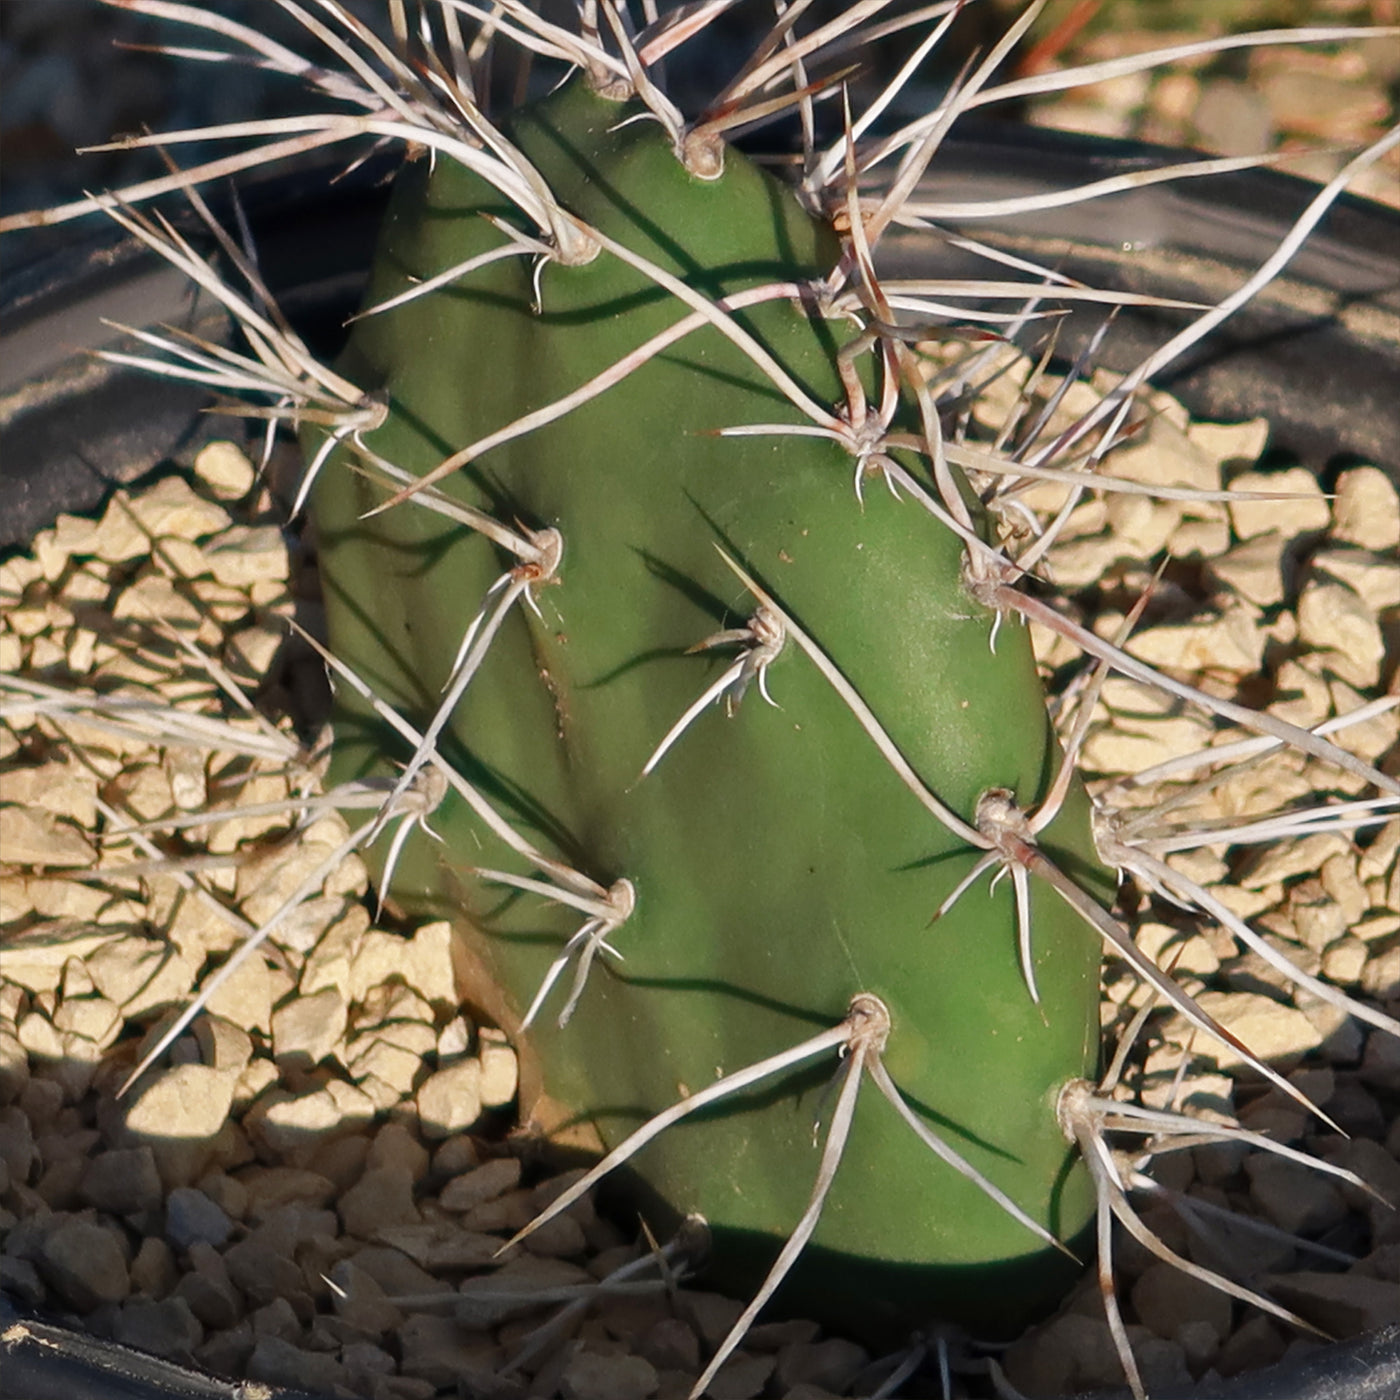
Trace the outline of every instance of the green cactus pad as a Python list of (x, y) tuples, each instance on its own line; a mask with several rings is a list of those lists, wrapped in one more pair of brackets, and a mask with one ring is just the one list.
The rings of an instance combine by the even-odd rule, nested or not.
[[(790, 641), (765, 677), (778, 709), (751, 693), (734, 715), (708, 707), (645, 780), (640, 770), (655, 746), (732, 657), (686, 649), (751, 617), (755, 603), (721, 558), (720, 546), (769, 591), (855, 687), (928, 787), (969, 821), (984, 789), (1007, 787), (1027, 806), (1043, 795), (1059, 762), (1025, 630), (1008, 621), (991, 647), (992, 618), (961, 585), (962, 542), (916, 505), (871, 480), (857, 502), (851, 457), (833, 441), (795, 436), (717, 437), (725, 426), (804, 420), (742, 352), (709, 326), (689, 336), (574, 413), (485, 455), (445, 483), (450, 493), (507, 524), (557, 528), (565, 543), (557, 585), (538, 589), (540, 616), (516, 606), (443, 734), (441, 752), (534, 842), (606, 886), (624, 876), (636, 887), (636, 912), (611, 938), (624, 961), (598, 960), (571, 1023), (557, 1029), (558, 992), (523, 1043), (525, 1112), (541, 1122), (587, 1124), (609, 1146), (677, 1098), (839, 1022), (855, 992), (880, 996), (893, 1018), (884, 1063), (913, 1109), (1034, 1217), (1071, 1240), (1091, 1215), (1091, 1191), (1055, 1123), (1054, 1098), (1063, 1082), (1094, 1071), (1098, 1034), (1098, 938), (1047, 889), (1032, 889), (1037, 1007), (1019, 971), (1011, 884), (979, 882), (936, 924), (931, 915), (980, 854), (950, 835), (913, 797), (812, 662)], [(543, 266), (518, 257), (495, 262), (448, 287), (358, 323), (342, 366), (360, 385), (388, 392), (390, 419), (367, 440), (383, 456), (421, 475), (470, 441), (562, 397), (689, 312), (688, 306), (606, 251), (584, 266)], [(869, 1085), (817, 1235), (782, 1298), (877, 1333), (953, 1313), (984, 1327), (1009, 1327), (1063, 1290), (1070, 1266), (930, 1153)], [(565, 208), (709, 297), (828, 272), (840, 249), (787, 189), (731, 151), (718, 180), (688, 175), (659, 127), (574, 82), (518, 117), (509, 132)], [(362, 521), (386, 492), (351, 471), (327, 468), (314, 497), (332, 648), (420, 727), (433, 715), (467, 624), (512, 560), (482, 537), (412, 503)], [(634, 1161), (649, 1219), (698, 1210), (715, 1230), (714, 1275), (728, 1287), (752, 1290), (806, 1204), (817, 1163), (813, 1120), (830, 1105), (834, 1054), (669, 1130)], [(511, 1028), (582, 915), (475, 876), (475, 866), (535, 874), (454, 797), (432, 819), (445, 843), (412, 840), (391, 893), (405, 911), (453, 917), (465, 955), (501, 992), (489, 1009)], [(371, 304), (503, 241), (489, 215), (526, 226), (504, 197), (451, 161), (416, 161), (401, 174), (375, 268)], [(736, 315), (820, 404), (843, 403), (835, 352), (858, 328), (781, 300)], [(406, 747), (345, 699), (337, 737), (340, 774), (390, 773)], [(1076, 788), (1043, 843), (1102, 894), (1108, 878), (1093, 861), (1085, 798)]]

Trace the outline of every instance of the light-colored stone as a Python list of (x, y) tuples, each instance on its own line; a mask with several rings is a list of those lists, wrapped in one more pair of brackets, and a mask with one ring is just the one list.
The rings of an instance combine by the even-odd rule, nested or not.
[(1362, 466), (1342, 473), (1338, 478), (1333, 506), (1333, 525), (1331, 533), (1334, 539), (1376, 551), (1400, 549), (1400, 497), (1395, 486), (1387, 475), (1375, 466)]
[(0, 805), (0, 849), (8, 863), (43, 868), (89, 868), (97, 863), (96, 851), (88, 839), (73, 824), (37, 807)]
[(368, 1081), (373, 1080), (392, 1088), (391, 1104), (412, 1092), (414, 1083), (423, 1067), (421, 1053), (374, 1035), (357, 1038), (350, 1056), (349, 1072), (373, 1100), (376, 1096)]
[(1393, 554), (1378, 555), (1366, 550), (1350, 549), (1327, 549), (1314, 555), (1310, 564), (1313, 577), (1323, 581), (1335, 581), (1351, 589), (1374, 614), (1381, 614), (1397, 606), (1396, 599), (1400, 597), (1400, 559)]
[(238, 501), (247, 495), (256, 481), (256, 471), (252, 462), (233, 442), (217, 441), (208, 444), (198, 453), (193, 464), (194, 473), (213, 496), (222, 501)]
[(183, 1002), (193, 987), (200, 964), (193, 958), (159, 940), (133, 936), (104, 939), (87, 960), (89, 974), (102, 994), (121, 1007), (128, 1017), (139, 1017), (146, 1012)]
[(1374, 613), (1359, 596), (1344, 584), (1312, 581), (1304, 589), (1298, 603), (1299, 638), (1304, 644), (1320, 653), (1327, 668), (1353, 686), (1372, 687), (1378, 683), (1386, 645)]
[(1261, 667), (1266, 637), (1246, 607), (1226, 605), (1218, 616), (1187, 624), (1157, 626), (1136, 633), (1130, 638), (1126, 649), (1133, 655), (1155, 666), (1191, 672), (1214, 670), (1239, 674), (1252, 674)]
[(451, 954), (452, 930), (445, 920), (422, 926), (409, 940), (377, 930), (371, 930), (365, 934), (353, 956), (350, 1000), (363, 1002), (372, 988), (393, 980), (401, 980), (438, 1010), (456, 1010), (458, 999)]
[(204, 550), (205, 564), (217, 582), (234, 588), (248, 588), (258, 581), (283, 582), (288, 574), (287, 546), (281, 530), (276, 525), (253, 526), (235, 525), (221, 532)]
[(1287, 542), (1279, 533), (1272, 531), (1248, 540), (1227, 553), (1210, 561), (1211, 570), (1217, 577), (1251, 603), (1261, 607), (1268, 607), (1281, 602), (1284, 597), (1284, 582), (1281, 569), (1282, 555)]
[(505, 1108), (513, 1103), (518, 1089), (518, 1060), (515, 1050), (506, 1041), (503, 1033), (483, 1027), (478, 1038), (478, 1056), (481, 1066), (481, 1101), (484, 1108), (491, 1109)]
[(54, 1027), (62, 1033), (73, 1035), (90, 1042), (98, 1049), (105, 1049), (115, 1041), (124, 1026), (124, 1018), (119, 1007), (104, 997), (89, 996), (65, 999), (54, 1014)]
[(321, 991), (295, 998), (272, 1014), (272, 1043), (274, 1056), (284, 1061), (291, 1061), (303, 1068), (311, 1068), (332, 1054), (343, 1035), (349, 1010), (338, 987), (323, 987)]
[(149, 1085), (139, 1091), (127, 1112), (126, 1125), (130, 1132), (147, 1139), (171, 1138), (198, 1139), (212, 1138), (225, 1123), (231, 1106), (235, 1081), (233, 1074), (196, 1064), (183, 1064), (158, 1073)]
[(467, 1060), (437, 1071), (418, 1090), (416, 1101), (423, 1135), (432, 1141), (449, 1137), (470, 1127), (480, 1118), (483, 1107), (481, 1097), (481, 1066), (478, 1060)]
[(274, 1153), (286, 1157), (310, 1147), (315, 1141), (345, 1131), (340, 1106), (326, 1087), (298, 1095), (286, 1094), (277, 1090), (261, 1099), (244, 1123), (250, 1134)]
[(1243, 540), (1276, 530), (1290, 539), (1301, 533), (1326, 529), (1330, 522), (1330, 510), (1316, 478), (1310, 471), (1300, 467), (1268, 473), (1248, 472), (1235, 477), (1230, 484), (1231, 492), (1254, 492), (1277, 493), (1283, 498), (1262, 500), (1231, 500), (1228, 510), (1236, 536)]
[[(1201, 1008), (1242, 1041), (1260, 1058), (1276, 1068), (1282, 1063), (1293, 1062), (1322, 1043), (1324, 1037), (1302, 1011), (1259, 994), (1238, 992), (1208, 992), (1200, 993), (1196, 999)], [(1234, 1048), (1200, 1034), (1198, 1045), (1200, 1052), (1213, 1058), (1221, 1070), (1238, 1068), (1245, 1062)], [(1179, 1030), (1182, 1036), (1192, 1034), (1183, 1022)], [(1174, 1015), (1171, 1024), (1175, 1026), (1180, 1018)]]

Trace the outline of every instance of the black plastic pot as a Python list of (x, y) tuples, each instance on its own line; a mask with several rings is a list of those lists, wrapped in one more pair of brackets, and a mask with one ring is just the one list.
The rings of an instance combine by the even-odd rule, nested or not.
[[(61, 512), (91, 511), (114, 486), (170, 461), (186, 462), (211, 434), (228, 435), (231, 423), (204, 415), (205, 393), (96, 361), (89, 352), (122, 339), (102, 318), (143, 326), (172, 322), (211, 337), (229, 334), (219, 308), (190, 298), (180, 278), (135, 241), (95, 222), (76, 233), (64, 250), (9, 272), (0, 301), (0, 550), (21, 546)], [(1400, 212), (1343, 199), (1277, 283), (1162, 381), (1200, 418), (1229, 420), (1266, 415), (1273, 424), (1273, 444), (1323, 475), (1363, 458), (1400, 478)], [(1045, 214), (969, 225), (966, 232), (1090, 282), (1200, 301), (1215, 301), (1234, 288), (1273, 250), (1316, 187), (1268, 172), (1163, 185)], [(309, 177), (266, 182), (244, 198), (266, 279), (312, 346), (330, 352), (344, 318), (358, 302), (384, 197), (381, 168), (335, 186)], [(1179, 156), (1133, 145), (987, 125), (948, 144), (927, 187), (941, 200), (981, 200), (1077, 185)], [(149, 1358), (29, 1319), (26, 1345), (3, 1357), (3, 1394), (108, 1400), (241, 1394)], [(1390, 1329), (1258, 1374), (1184, 1392), (1163, 1392), (1157, 1400), (1381, 1400), (1400, 1395), (1400, 1329)], [(913, 234), (895, 234), (881, 251), (886, 275), (986, 276), (986, 266)], [(1189, 319), (1187, 314), (1133, 309), (1121, 314), (1098, 363), (1125, 370)], [(1103, 312), (1082, 308), (1071, 313), (1061, 343), (1068, 355), (1096, 328)]]

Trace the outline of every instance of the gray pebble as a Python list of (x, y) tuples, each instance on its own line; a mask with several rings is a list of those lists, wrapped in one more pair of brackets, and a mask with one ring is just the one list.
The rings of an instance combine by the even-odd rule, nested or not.
[(165, 1236), (176, 1250), (185, 1252), (196, 1242), (205, 1242), (219, 1249), (228, 1241), (233, 1229), (233, 1223), (225, 1211), (204, 1192), (192, 1187), (178, 1187), (170, 1193), (166, 1205)]

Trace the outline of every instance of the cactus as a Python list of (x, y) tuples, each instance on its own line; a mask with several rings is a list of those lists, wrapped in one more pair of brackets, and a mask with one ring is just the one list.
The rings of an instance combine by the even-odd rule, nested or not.
[[(250, 31), (190, 8), (170, 15), (232, 37), (360, 111), (204, 134), (285, 137), (276, 153), (369, 135), (427, 146), (399, 174), (364, 311), (334, 372), (313, 363), (243, 265), (253, 296), (235, 295), (174, 235), (110, 198), (95, 201), (215, 291), (246, 326), (254, 353), (239, 369), (302, 433), (340, 692), (334, 776), (389, 792), (351, 844), (374, 850), (382, 898), (457, 922), (469, 991), (522, 1049), (524, 1114), (557, 1144), (604, 1160), (546, 1213), (625, 1162), (633, 1202), (661, 1226), (698, 1211), (713, 1232), (715, 1278), (754, 1299), (697, 1386), (697, 1395), (768, 1297), (888, 1338), (939, 1314), (1005, 1333), (1063, 1292), (1093, 1219), (1101, 1248), (1125, 1195), (1103, 1137), (1146, 1121), (1095, 1095), (1102, 943), (1206, 1033), (1230, 1040), (1110, 916), (1116, 866), (1203, 908), (1208, 897), (1095, 812), (1073, 769), (1083, 726), (1055, 739), (1028, 639), (1027, 619), (1052, 627), (1094, 659), (1395, 792), (1395, 781), (1313, 734), (1159, 676), (1038, 599), (1030, 573), (1039, 550), (1007, 546), (988, 473), (1054, 472), (1101, 425), (1088, 465), (1110, 450), (1133, 390), (1249, 294), (1247, 287), (1145, 363), (1075, 428), (1053, 461), (1027, 465), (946, 441), (914, 341), (932, 338), (917, 293), (882, 284), (871, 259), (942, 136), (938, 120), (868, 143), (863, 116), (825, 153), (807, 143), (799, 182), (784, 185), (723, 142), (724, 132), (786, 103), (811, 117), (806, 60), (863, 34), (853, 13), (799, 42), (783, 21), (725, 95), (687, 121), (650, 75), (711, 13), (688, 6), (638, 32), (615, 8), (585, 6), (576, 35), (507, 4), (502, 30), (580, 69), (562, 86), (492, 123), (451, 5), (435, 7), (444, 42), (410, 65), (332, 4), (345, 72), (298, 67)], [(970, 103), (1037, 11), (1033, 6), (950, 101), (946, 118)], [(863, 200), (855, 176), (896, 163), (884, 196)], [(127, 191), (128, 200), (197, 181), (213, 165)], [(1308, 209), (1299, 240), (1344, 183), (1338, 180)], [(1391, 1018), (1333, 994), (1358, 1016), (1395, 1031)], [(1254, 933), (1219, 905), (1208, 911), (1247, 942)], [(1120, 1325), (1124, 1368), (1141, 1390)]]
[[(766, 1058), (841, 1018), (853, 995), (875, 994), (890, 1008), (886, 1064), (905, 1096), (1042, 1225), (1071, 1239), (1087, 1220), (1089, 1194), (1046, 1107), (1063, 1081), (1091, 1072), (1097, 1054), (1098, 950), (1096, 936), (1048, 892), (1033, 895), (1035, 1001), (1019, 965), (1013, 888), (968, 895), (936, 926), (931, 918), (979, 853), (926, 810), (790, 635), (761, 654), (759, 605), (726, 565), (722, 549), (754, 573), (860, 696), (927, 787), (970, 826), (981, 792), (1005, 788), (1028, 807), (1042, 800), (1059, 762), (1022, 627), (989, 644), (994, 616), (961, 586), (962, 541), (944, 523), (880, 486), (855, 498), (849, 453), (828, 438), (717, 436), (714, 430), (776, 417), (802, 422), (748, 355), (706, 325), (577, 411), (486, 455), (451, 483), (459, 500), (563, 541), (558, 573), (511, 611), (438, 742), (444, 755), (491, 790), (529, 839), (608, 888), (630, 880), (636, 904), (610, 938), (619, 959), (592, 975), (565, 1027), (543, 1011), (530, 1029), (551, 1111), (591, 1118), (605, 1143), (717, 1073)], [(583, 265), (532, 270), (520, 257), (358, 324), (340, 369), (387, 392), (391, 410), (373, 450), (421, 477), (449, 451), (555, 402), (677, 322), (686, 310), (648, 274), (605, 252)], [(766, 284), (807, 284), (836, 262), (836, 245), (787, 192), (731, 151), (718, 179), (697, 179), (676, 159), (662, 130), (576, 80), (514, 122), (507, 133), (570, 213), (712, 300)], [(832, 1188), (814, 1291), (827, 1307), (910, 1320), (931, 1305), (1002, 1306), (1008, 1272), (1043, 1266), (1046, 1245), (954, 1174), (928, 1209), (929, 1151), (888, 1106), (862, 1104), (850, 1149), (862, 1165)], [(398, 508), (362, 522), (386, 492), (329, 465), (314, 498), (333, 647), (401, 711), (428, 725), (477, 601), (514, 561), (427, 511)], [(734, 1283), (754, 1246), (797, 1220), (808, 1192), (812, 1101), (784, 1085), (760, 1103), (663, 1136), (639, 1168), (671, 1205), (705, 1214)], [(511, 996), (506, 1025), (516, 1030), (574, 916), (507, 893), (473, 866), (537, 876), (460, 805), (436, 814), (443, 845), (400, 869), (395, 898), (455, 913), (490, 976)], [(487, 215), (508, 216), (496, 191), (458, 166), (422, 163), (402, 176), (379, 253), (371, 303), (503, 243)], [(740, 324), (818, 404), (841, 401), (840, 342), (852, 331), (786, 299), (754, 305)], [(775, 702), (698, 715), (646, 777), (648, 754), (726, 664), (686, 650), (718, 641), (749, 658)], [(1076, 790), (1044, 840), (1100, 884), (1083, 795)], [(373, 726), (338, 749), (345, 776), (385, 771), (383, 738)], [(424, 374), (412, 351), (432, 343), (438, 373)], [(974, 712), (991, 697), (1002, 722), (992, 730)], [(725, 688), (732, 703), (749, 677), (741, 670)]]

